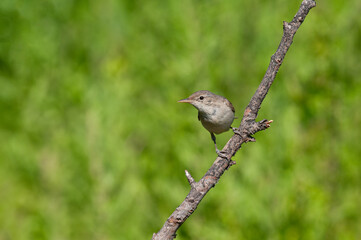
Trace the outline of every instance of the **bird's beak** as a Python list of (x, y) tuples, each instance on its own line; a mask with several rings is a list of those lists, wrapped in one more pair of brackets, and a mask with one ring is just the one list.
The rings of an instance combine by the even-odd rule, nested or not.
[(187, 98), (185, 99), (180, 100), (177, 102), (182, 103), (189, 103), (193, 102), (189, 99)]

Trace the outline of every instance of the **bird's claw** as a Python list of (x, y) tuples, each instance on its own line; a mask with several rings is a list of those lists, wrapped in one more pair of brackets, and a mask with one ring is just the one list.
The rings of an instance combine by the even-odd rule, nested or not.
[(219, 157), (223, 158), (228, 159), (227, 154), (226, 156), (226, 152), (222, 151), (221, 151), (218, 149), (216, 149), (216, 152)]
[(239, 128), (231, 127), (232, 131), (236, 134), (240, 136), (242, 136), (241, 132)]

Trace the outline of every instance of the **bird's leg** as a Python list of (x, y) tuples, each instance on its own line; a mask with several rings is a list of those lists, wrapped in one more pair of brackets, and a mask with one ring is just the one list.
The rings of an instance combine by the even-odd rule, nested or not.
[(220, 151), (217, 147), (216, 142), (216, 138), (214, 134), (215, 133), (210, 133), (211, 135), (211, 137), (215, 145), (216, 152), (219, 157), (228, 159), (228, 158), (225, 153), (224, 151)]

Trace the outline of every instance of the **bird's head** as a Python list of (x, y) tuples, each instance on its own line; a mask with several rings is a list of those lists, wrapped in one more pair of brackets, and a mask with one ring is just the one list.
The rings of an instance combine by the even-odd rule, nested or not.
[(217, 95), (214, 94), (209, 91), (205, 90), (200, 90), (202, 91), (198, 91), (189, 96), (188, 98), (180, 100), (177, 102), (184, 103), (189, 103), (191, 104), (200, 111), (202, 111), (206, 108), (210, 107), (210, 106), (214, 105), (215, 100), (217, 99)]

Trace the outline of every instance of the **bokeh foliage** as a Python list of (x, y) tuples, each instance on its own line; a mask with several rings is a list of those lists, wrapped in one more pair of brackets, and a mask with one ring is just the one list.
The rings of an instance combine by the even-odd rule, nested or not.
[[(271, 56), (276, 49), (282, 33), (282, 20), (290, 21), (302, 1), (172, 0), (133, 1), (41, 0), (0, 0), (0, 239), (150, 239), (187, 194), (189, 188), (183, 169), (188, 169), (197, 180), (203, 175), (216, 157), (210, 137), (197, 120), (195, 108), (175, 102), (198, 90), (207, 89), (231, 99), (239, 117), (262, 78)], [(361, 79), (361, 1), (330, 0), (319, 1), (297, 33), (294, 42), (260, 111), (260, 117), (275, 120), (271, 128), (256, 135), (257, 142), (245, 145), (234, 158), (237, 162), (206, 197), (195, 213), (179, 230), (177, 239), (361, 239), (361, 146)], [(230, 131), (217, 137), (221, 147), (231, 135)]]

